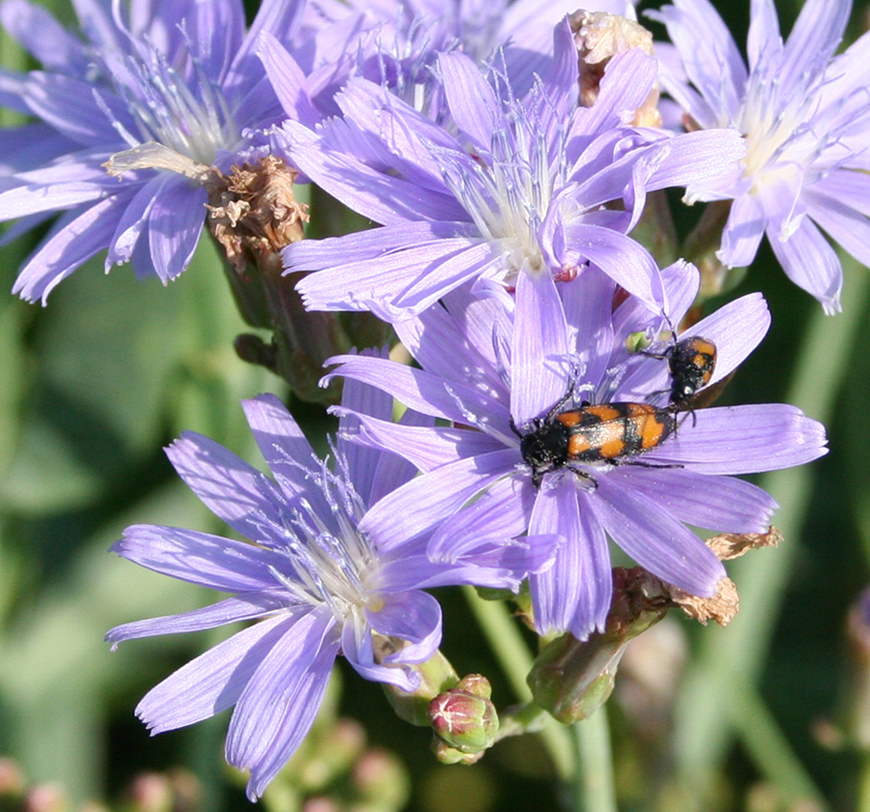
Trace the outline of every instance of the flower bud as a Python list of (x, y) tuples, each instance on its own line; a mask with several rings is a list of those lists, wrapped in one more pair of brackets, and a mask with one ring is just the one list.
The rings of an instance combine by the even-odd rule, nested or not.
[(429, 716), (432, 728), (438, 738), (449, 747), (464, 755), (480, 753), (492, 746), (499, 727), (498, 717), (494, 704), (490, 701), (491, 687), (488, 681), (480, 675), (470, 675), (459, 682), (455, 688), (446, 691), (433, 699), (429, 706)]
[(545, 709), (559, 721), (567, 724), (586, 718), (608, 699), (613, 689), (616, 671), (628, 641), (661, 619), (667, 611), (657, 592), (660, 583), (641, 568), (615, 568), (614, 573), (614, 597), (604, 632), (594, 633), (583, 643), (567, 633), (549, 643), (539, 655), (527, 678), (536, 704)]
[(447, 765), (461, 764), (468, 767), (481, 759), (485, 751), (481, 751), (474, 753), (464, 753), (456, 749), (451, 747), (445, 742), (436, 737), (433, 741), (433, 750), (439, 763)]

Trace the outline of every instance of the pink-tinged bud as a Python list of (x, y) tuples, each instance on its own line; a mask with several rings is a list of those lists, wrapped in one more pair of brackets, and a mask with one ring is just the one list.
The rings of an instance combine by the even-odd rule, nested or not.
[(463, 679), (456, 687), (441, 694), (433, 699), (429, 706), (429, 715), (432, 728), (439, 740), (462, 755), (471, 755), (480, 753), (492, 746), (499, 728), (498, 716), (494, 705), (490, 700), (491, 688), (487, 680), (478, 674)]

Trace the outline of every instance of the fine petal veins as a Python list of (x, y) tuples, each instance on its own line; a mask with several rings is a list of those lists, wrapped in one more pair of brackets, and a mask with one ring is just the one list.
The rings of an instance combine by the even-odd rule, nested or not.
[[(179, 528), (144, 525), (132, 526), (112, 549), (121, 556), (157, 572), (231, 594), (204, 609), (124, 624), (106, 634), (111, 645), (135, 638), (207, 629), (243, 620), (258, 621), (181, 668), (146, 695), (136, 712), (155, 733), (193, 723), (234, 705), (226, 747), (228, 763), (250, 772), (247, 793), (254, 801), (297, 748), (313, 722), (339, 649), (362, 677), (414, 691), (420, 681), (415, 667), (433, 656), (441, 640), (441, 611), (435, 599), (421, 591), (424, 586), (472, 583), (516, 590), (532, 568), (544, 566), (540, 555), (494, 555), (492, 539), (475, 540), (466, 553), (472, 558), (435, 562), (420, 554), (428, 539), (418, 526), (384, 546), (366, 532), (367, 517), (398, 491), (383, 493), (385, 482), (414, 484), (413, 471), (392, 452), (350, 445), (346, 438), (367, 421), (382, 422), (391, 412), (391, 399), (383, 393), (351, 380), (345, 389), (347, 405), (340, 410), (339, 438), (331, 442), (335, 466), (317, 458), (293, 418), (276, 397), (265, 395), (244, 403), (245, 413), (274, 477), (268, 477), (210, 439), (189, 432), (166, 450), (181, 477), (209, 508), (255, 544)], [(380, 634), (407, 645), (379, 660), (374, 642)], [(428, 421), (411, 417), (404, 430), (420, 429)], [(381, 360), (370, 356), (348, 356), (352, 359)]]
[[(777, 404), (688, 410), (693, 401), (671, 403), (673, 345), (688, 338), (673, 332), (692, 304), (700, 283), (697, 268), (682, 261), (660, 271), (667, 309), (654, 313), (631, 295), (613, 309), (615, 285), (602, 271), (592, 269), (569, 282), (557, 283), (547, 275), (520, 278), (513, 308), (493, 297), (482, 308), (467, 287), (453, 291), (436, 310), (401, 322), (398, 327), (423, 370), (380, 359), (342, 357), (334, 373), (378, 386), (419, 411), (461, 423), (463, 433), (482, 439), (445, 445), (450, 429), (421, 427), (412, 437), (363, 421), (369, 436), (358, 439), (390, 449), (417, 464), (423, 473), (376, 503), (361, 525), (381, 546), (389, 548), (394, 538), (428, 537), (427, 552), (436, 561), (457, 561), (476, 540), (506, 536), (550, 545), (551, 558), (529, 580), (537, 631), (549, 634), (569, 631), (580, 640), (603, 627), (610, 605), (611, 583), (608, 538), (656, 576), (698, 596), (712, 596), (726, 571), (690, 525), (721, 532), (764, 533), (777, 505), (758, 487), (732, 478), (736, 474), (773, 470), (806, 463), (826, 453), (825, 429), (793, 407)], [(697, 391), (730, 375), (764, 337), (771, 319), (762, 296), (749, 293), (697, 322), (690, 334), (714, 342), (719, 362)], [(663, 433), (645, 447), (630, 446), (632, 433), (641, 429), (628, 415), (640, 407), (654, 410), (648, 417)], [(595, 433), (604, 419), (611, 420), (612, 448)], [(614, 404), (615, 418), (603, 418), (594, 404)], [(466, 316), (487, 313), (488, 332)], [(632, 352), (633, 341), (646, 335), (649, 349)], [(430, 445), (443, 453), (440, 463), (422, 453)], [(449, 326), (463, 335), (459, 346), (449, 340)], [(558, 426), (577, 426), (561, 435)]]
[(747, 150), (738, 171), (688, 185), (689, 200), (734, 200), (717, 257), (727, 266), (748, 266), (754, 259), (764, 232), (788, 277), (819, 300), (827, 314), (839, 311), (843, 272), (840, 261), (818, 226), (862, 263), (870, 256), (870, 230), (866, 205), (855, 201), (821, 202), (814, 190), (822, 188), (832, 174), (862, 177), (867, 170), (866, 123), (870, 114), (870, 97), (866, 92), (866, 38), (836, 56), (851, 10), (851, 0), (807, 0), (786, 42), (782, 42), (772, 0), (752, 2), (748, 46), (749, 70), (744, 64), (726, 27), (708, 0), (679, 0), (649, 15), (665, 23), (680, 63), (667, 58), (661, 83), (697, 126), (719, 133), (723, 127), (742, 134)]

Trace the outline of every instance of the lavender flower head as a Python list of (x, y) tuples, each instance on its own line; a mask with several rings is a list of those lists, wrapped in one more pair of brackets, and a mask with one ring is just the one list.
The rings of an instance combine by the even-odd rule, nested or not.
[[(319, 27), (355, 25), (360, 32), (345, 50), (354, 54), (353, 74), (381, 85), (433, 120), (441, 121), (446, 111), (443, 91), (433, 71), (439, 53), (459, 51), (479, 64), (485, 63), (499, 47), (505, 47), (504, 60), (514, 88), (529, 89), (535, 75), (545, 68), (552, 51), (552, 26), (577, 8), (575, 0), (496, 0), (487, 4), (474, 0), (389, 0), (373, 3), (362, 0), (346, 3), (333, 0), (318, 0), (310, 6), (309, 16), (321, 16)], [(631, 0), (596, 0), (585, 7), (637, 19)]]
[[(201, 610), (120, 625), (106, 635), (111, 644), (134, 638), (207, 629), (241, 621), (259, 621), (202, 654), (148, 692), (135, 711), (154, 734), (195, 723), (234, 705), (226, 746), (227, 762), (250, 773), (247, 795), (256, 800), (298, 746), (314, 721), (335, 657), (340, 651), (363, 677), (413, 691), (420, 680), (412, 667), (429, 659), (441, 641), (441, 613), (437, 601), (421, 589), (443, 584), (476, 583), (515, 590), (530, 568), (539, 569), (552, 559), (552, 549), (531, 550), (528, 544), (481, 540), (450, 564), (433, 564), (424, 554), (425, 545), (404, 545), (397, 539), (389, 552), (377, 549), (357, 527), (368, 505), (413, 475), (413, 467), (399, 458), (340, 440), (334, 446), (337, 463), (334, 471), (316, 457), (291, 416), (275, 396), (264, 395), (243, 403), (249, 424), (275, 479), (268, 478), (217, 443), (189, 432), (168, 449), (169, 458), (187, 484), (217, 516), (255, 543), (251, 544), (180, 528), (149, 525), (130, 526), (114, 549), (118, 554), (154, 571), (233, 595)], [(354, 383), (346, 390), (345, 405), (385, 418), (391, 411), (390, 398)], [(377, 638), (405, 641), (404, 646), (377, 653)], [(356, 418), (343, 419), (342, 433), (350, 432)]]
[(734, 199), (718, 256), (726, 266), (749, 266), (765, 233), (787, 276), (818, 299), (827, 313), (839, 312), (843, 267), (823, 231), (864, 265), (870, 265), (870, 225), (867, 202), (870, 197), (870, 155), (867, 148), (870, 129), (870, 63), (867, 59), (870, 32), (835, 57), (851, 11), (850, 0), (807, 0), (787, 41), (783, 44), (773, 0), (754, 1), (747, 47), (749, 69), (721, 18), (707, 0), (678, 0), (652, 16), (664, 22), (675, 47), (659, 46), (664, 65), (662, 84), (697, 128), (732, 128), (744, 136), (748, 151), (738, 170), (711, 184), (689, 185), (687, 198), (705, 200)]
[[(44, 66), (43, 70), (5, 76), (4, 88), (14, 85), (14, 92), (1, 94), (0, 101), (41, 119), (41, 123), (0, 133), (5, 159), (15, 171), (0, 183), (0, 220), (22, 217), (15, 234), (59, 212), (64, 212), (20, 273), (13, 290), (29, 301), (45, 300), (54, 286), (102, 249), (109, 248), (105, 268), (131, 261), (138, 276), (157, 275), (164, 283), (180, 274), (190, 261), (202, 230), (207, 196), (202, 186), (213, 164), (225, 170), (251, 144), (244, 131), (274, 123), (281, 111), (254, 49), (264, 30), (284, 38), (291, 37), (304, 3), (265, 0), (248, 34), (241, 0), (180, 1), (158, 6), (139, 0), (123, 4), (79, 4), (83, 41), (65, 30), (47, 12), (23, 0), (6, 0), (0, 9), (3, 24)], [(46, 137), (43, 148), (33, 148), (33, 137)]]
[(453, 125), (448, 132), (379, 86), (360, 79), (351, 80), (336, 99), (344, 117), (327, 121), (312, 130), (292, 121), (285, 124), (280, 135), (291, 162), (333, 196), (384, 227), (366, 232), (323, 240), (305, 240), (284, 250), (287, 271), (314, 270), (297, 285), (309, 309), (370, 310), (384, 320), (396, 321), (418, 313), (467, 280), (497, 296), (516, 287), (519, 276), (547, 274), (566, 281), (593, 264), (657, 311), (663, 303), (659, 270), (649, 253), (627, 235), (641, 215), (648, 191), (699, 180), (720, 173), (744, 153), (737, 134), (724, 131), (672, 137), (660, 130), (629, 128), (624, 124), (646, 100), (657, 75), (656, 61), (636, 48), (611, 59), (593, 107), (578, 107), (578, 56), (569, 26), (565, 20), (554, 29), (553, 57), (527, 94), (519, 99), (503, 68), (489, 70), (488, 80), (471, 58), (459, 53), (440, 54), (438, 68)]
[[(339, 357), (336, 374), (377, 385), (412, 408), (451, 422), (452, 428), (410, 428), (363, 417), (361, 441), (401, 453), (424, 473), (375, 504), (360, 526), (380, 543), (432, 533), (428, 548), (433, 560), (447, 560), (484, 529), (491, 514), (517, 535), (562, 537), (554, 567), (530, 577), (536, 624), (541, 634), (569, 630), (580, 640), (603, 626), (611, 603), (611, 571), (608, 537), (651, 573), (695, 595), (711, 597), (725, 572), (720, 562), (687, 525), (734, 533), (765, 532), (776, 504), (763, 490), (733, 476), (802, 464), (826, 453), (823, 427), (789, 405), (773, 404), (707, 408), (679, 418), (676, 431), (637, 460), (572, 466), (546, 472), (536, 488), (534, 468), (524, 460), (517, 431), (524, 435), (571, 391), (576, 400), (596, 403), (639, 402), (666, 407), (669, 365), (660, 357), (627, 351), (626, 339), (641, 332), (653, 340), (683, 317), (698, 291), (698, 275), (695, 267), (680, 263), (663, 270), (669, 320), (630, 298), (612, 311), (616, 284), (594, 268), (573, 282), (557, 286), (551, 277), (519, 277), (515, 317), (495, 299), (472, 301), (460, 290), (450, 294), (443, 305), (396, 325), (397, 333), (423, 369), (373, 358)], [(734, 301), (697, 324), (691, 331), (712, 340), (720, 350), (712, 384), (729, 374), (758, 344), (770, 322), (763, 298), (756, 293)], [(656, 343), (650, 349), (659, 356), (668, 343)]]

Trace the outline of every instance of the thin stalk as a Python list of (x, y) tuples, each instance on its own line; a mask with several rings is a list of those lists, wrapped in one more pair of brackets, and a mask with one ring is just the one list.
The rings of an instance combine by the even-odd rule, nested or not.
[(583, 812), (617, 812), (615, 784), (607, 707), (605, 704), (588, 718), (573, 725), (573, 732), (580, 761), (577, 784), (574, 788), (574, 808)]
[(864, 753), (859, 779), (858, 794), (856, 808), (856, 812), (870, 812), (870, 753)]
[[(533, 663), (533, 658), (515, 622), (509, 613), (507, 606), (502, 601), (487, 601), (480, 598), (472, 587), (463, 587), (469, 605), (516, 697), (521, 703), (530, 703), (531, 692), (526, 682), (526, 677)], [(576, 757), (569, 730), (549, 716), (539, 734), (549, 753), (561, 782), (572, 782), (576, 771)]]
[(795, 754), (772, 714), (754, 686), (745, 683), (737, 686), (731, 717), (737, 731), (759, 770), (776, 788), (789, 808), (810, 808), (819, 812), (827, 812), (829, 806)]

